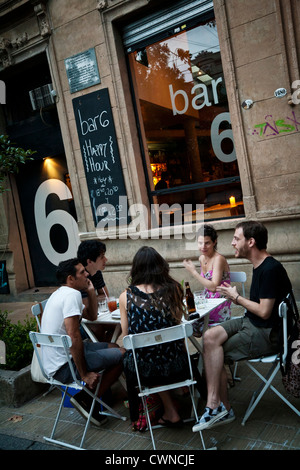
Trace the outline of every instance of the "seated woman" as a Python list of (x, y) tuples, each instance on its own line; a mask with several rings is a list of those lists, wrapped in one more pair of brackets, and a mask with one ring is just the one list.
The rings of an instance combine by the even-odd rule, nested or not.
[[(183, 291), (181, 285), (169, 275), (169, 265), (154, 248), (145, 246), (140, 248), (134, 257), (130, 274), (131, 284), (120, 296), (119, 301), (122, 331), (124, 335), (151, 331), (173, 326), (179, 324), (185, 312), (183, 301)], [(153, 347), (144, 348), (136, 352), (143, 385), (160, 385), (185, 379), (188, 366), (183, 341), (178, 341)], [(137, 422), (139, 414), (139, 400), (136, 388), (137, 381), (132, 353), (129, 349), (124, 356), (124, 368), (127, 384), (128, 399), (133, 430), (137, 430)], [(177, 426), (183, 424), (174, 404), (169, 390), (159, 393), (163, 406), (163, 413), (158, 422), (168, 426)]]
[[(222, 296), (216, 291), (217, 286), (223, 285), (225, 282), (230, 284), (230, 271), (229, 266), (224, 256), (217, 252), (217, 240), (218, 236), (216, 231), (212, 226), (205, 224), (198, 232), (198, 248), (201, 254), (199, 258), (201, 270), (199, 274), (194, 264), (191, 260), (184, 260), (183, 265), (197, 280), (204, 289), (208, 298), (218, 298)], [(227, 301), (227, 302), (217, 307), (210, 313), (209, 320), (210, 324), (222, 322), (231, 318), (231, 301)], [(202, 333), (201, 328), (203, 322), (199, 321), (194, 323), (193, 327), (195, 336), (201, 336)]]

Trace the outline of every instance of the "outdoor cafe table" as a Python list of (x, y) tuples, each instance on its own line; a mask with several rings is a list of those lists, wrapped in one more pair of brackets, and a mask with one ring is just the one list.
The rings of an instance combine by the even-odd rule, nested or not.
[(111, 313), (108, 309), (106, 312), (98, 312), (98, 316), (96, 320), (88, 320), (83, 317), (81, 324), (83, 328), (93, 342), (99, 342), (89, 327), (89, 325), (113, 325), (115, 328), (112, 337), (110, 341), (113, 343), (117, 340), (121, 333), (120, 313), (119, 309), (118, 309)]
[[(111, 325), (115, 326), (111, 342), (116, 342), (121, 333), (120, 312), (119, 308), (117, 310), (111, 313), (110, 311), (103, 312), (99, 312), (96, 320), (88, 320), (83, 318), (81, 323), (83, 328), (93, 342), (97, 342), (97, 339), (89, 327), (89, 325)], [(196, 321), (200, 318), (204, 318), (203, 334), (208, 327), (209, 318), (209, 314), (213, 309), (226, 302), (226, 298), (210, 298), (206, 300), (205, 307), (196, 312), (199, 313), (199, 318), (191, 320), (183, 320), (192, 323)], [(200, 351), (198, 341), (192, 336), (188, 339), (190, 339), (193, 345)]]

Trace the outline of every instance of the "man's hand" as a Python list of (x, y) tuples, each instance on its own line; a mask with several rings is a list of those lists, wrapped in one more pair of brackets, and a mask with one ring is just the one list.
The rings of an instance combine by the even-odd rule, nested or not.
[(86, 375), (81, 377), (81, 378), (86, 384), (88, 388), (93, 389), (95, 388), (99, 380), (100, 376), (101, 375), (95, 372), (87, 372)]
[(92, 281), (89, 279), (87, 279), (87, 283), (88, 283), (86, 290), (87, 294), (90, 290), (91, 293), (94, 289), (94, 287)]
[(215, 290), (225, 296), (228, 299), (234, 302), (235, 302), (236, 297), (238, 296), (238, 292), (236, 286), (231, 286), (230, 284), (226, 283), (223, 284), (225, 285), (219, 286)]

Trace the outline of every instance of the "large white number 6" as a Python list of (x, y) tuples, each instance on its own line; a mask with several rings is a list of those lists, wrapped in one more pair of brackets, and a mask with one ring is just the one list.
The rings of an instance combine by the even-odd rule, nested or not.
[[(212, 123), (211, 128), (211, 139), (214, 152), (217, 157), (220, 161), (228, 163), (236, 160), (236, 156), (233, 139), (233, 134), (231, 129), (224, 130), (219, 134), (219, 129), (221, 122), (226, 121), (231, 124), (230, 116), (229, 112), (220, 113), (220, 114), (216, 116)], [(232, 141), (233, 147), (233, 151), (229, 154), (225, 154), (222, 150), (221, 143), (224, 138), (228, 138)]]
[[(36, 193), (34, 203), (34, 213), (37, 232), (38, 236), (43, 252), (50, 262), (57, 266), (59, 262), (76, 256), (79, 241), (77, 224), (74, 218), (67, 212), (63, 210), (54, 210), (46, 216), (46, 201), (49, 195), (53, 193), (57, 195), (62, 200), (69, 199), (73, 197), (68, 187), (61, 181), (57, 179), (48, 179), (40, 185)], [(51, 243), (50, 236), (50, 229), (56, 224), (63, 226), (68, 236), (68, 250), (64, 253), (59, 253), (55, 251)]]

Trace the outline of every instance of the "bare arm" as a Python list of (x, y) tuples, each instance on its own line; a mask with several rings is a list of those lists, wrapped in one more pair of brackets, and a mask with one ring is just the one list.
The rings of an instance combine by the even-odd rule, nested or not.
[(120, 295), (119, 300), (119, 305), (121, 320), (122, 335), (124, 336), (128, 334), (128, 319), (126, 305), (126, 291), (125, 291)]
[(89, 279), (88, 281), (88, 287), (86, 291), (88, 296), (88, 297), (83, 299), (83, 303), (85, 307), (82, 314), (84, 318), (89, 319), (87, 320), (93, 321), (97, 319), (98, 311), (98, 301), (93, 284)]
[(265, 320), (270, 317), (275, 303), (275, 299), (260, 299), (259, 303), (250, 300), (246, 298), (241, 296), (238, 292), (236, 286), (231, 287), (229, 284), (226, 284), (217, 288), (217, 291), (224, 295), (229, 299), (233, 301), (234, 304), (240, 305), (248, 310), (252, 313)]
[(184, 267), (198, 280), (203, 287), (207, 288), (207, 289), (215, 294), (217, 286), (219, 286), (222, 280), (223, 276), (223, 272), (227, 269), (226, 262), (225, 258), (222, 255), (215, 257), (213, 270), (212, 281), (205, 278), (198, 273), (196, 268), (194, 264), (191, 260), (184, 260), (183, 263)]
[(74, 361), (77, 369), (81, 378), (87, 385), (91, 389), (95, 387), (99, 379), (99, 374), (95, 372), (88, 372), (86, 366), (86, 361), (85, 361), (83, 344), (79, 328), (79, 318), (76, 314), (76, 316), (68, 317), (64, 320), (67, 333), (70, 337), (72, 341), (72, 345), (70, 349), (71, 354)]

